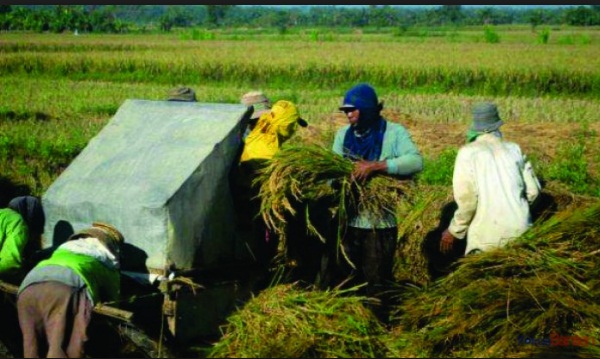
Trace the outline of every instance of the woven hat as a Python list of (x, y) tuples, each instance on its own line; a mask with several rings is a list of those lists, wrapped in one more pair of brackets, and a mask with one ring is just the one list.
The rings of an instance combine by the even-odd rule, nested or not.
[(499, 116), (498, 110), (496, 105), (490, 102), (483, 102), (473, 105), (472, 111), (473, 121), (470, 130), (478, 132), (492, 132), (497, 130), (504, 123)]
[(264, 94), (263, 92), (259, 91), (252, 91), (243, 95), (241, 99), (242, 104), (248, 107), (253, 105), (254, 111), (250, 119), (254, 119), (260, 117), (264, 113), (268, 112), (271, 108), (271, 104), (268, 98)]
[(94, 237), (104, 244), (113, 254), (118, 255), (120, 252), (120, 248), (124, 241), (124, 237), (120, 231), (119, 231), (112, 225), (100, 222), (93, 222), (91, 227), (80, 231), (70, 236), (68, 240), (76, 240), (81, 238)]
[(197, 101), (195, 93), (191, 88), (187, 87), (179, 87), (174, 89), (173, 89), (169, 92), (169, 96), (168, 101), (194, 102), (196, 102)]

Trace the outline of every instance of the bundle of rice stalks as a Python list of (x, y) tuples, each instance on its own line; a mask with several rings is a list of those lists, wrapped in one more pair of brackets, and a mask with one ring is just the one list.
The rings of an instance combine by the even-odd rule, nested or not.
[(587, 206), (597, 202), (598, 198), (594, 197), (576, 194), (572, 193), (570, 190), (560, 183), (555, 181), (546, 182), (532, 209), (532, 215), (535, 220), (540, 219), (547, 218), (560, 211), (577, 208), (583, 206)]
[[(428, 356), (454, 356), (485, 357), (544, 355), (553, 353), (591, 355), (599, 352), (599, 337), (595, 337), (584, 346), (564, 342), (580, 335), (597, 335), (600, 331), (600, 306), (595, 302), (600, 293), (600, 267), (597, 263), (600, 255), (600, 202), (585, 208), (563, 210), (545, 221), (537, 223), (520, 237), (503, 247), (460, 259), (456, 271), (422, 290), (409, 290), (404, 293), (404, 300), (396, 309), (394, 320), (405, 331), (419, 332), (422, 339), (413, 341), (415, 353), (426, 351)], [(552, 342), (552, 338), (563, 338), (561, 347)], [(528, 342), (524, 338), (539, 339)]]
[(286, 221), (286, 213), (296, 215), (296, 209), (292, 204), (293, 200), (304, 202), (328, 196), (340, 198), (332, 186), (332, 181), (338, 181), (341, 190), (346, 189), (353, 166), (352, 162), (339, 156), (325, 147), (286, 144), (274, 156), (267, 167), (262, 171), (255, 181), (260, 185), (261, 211), (263, 217), (270, 228), (276, 230), (279, 234), (284, 235), (284, 228)]
[(220, 341), (211, 350), (208, 357), (257, 358), (282, 357), (291, 358), (355, 357), (373, 358), (386, 356), (386, 347), (380, 338), (386, 332), (371, 311), (364, 306), (369, 300), (364, 297), (351, 295), (357, 288), (327, 291), (301, 290), (294, 284), (274, 286), (265, 290), (245, 304), (245, 306), (229, 317), (228, 322), (223, 328), (224, 333)]
[(448, 225), (456, 207), (453, 201), (451, 188), (442, 186), (418, 185), (405, 193), (405, 199), (398, 204), (398, 243), (394, 268), (394, 276), (397, 282), (409, 282), (423, 286), (431, 282), (435, 277), (433, 267), (440, 268), (449, 264), (453, 257), (436, 255), (438, 251), (432, 247), (440, 245), (438, 241), (442, 232)]
[[(274, 156), (267, 167), (263, 169), (256, 180), (256, 184), (260, 185), (261, 209), (262, 216), (269, 227), (277, 232), (284, 243), (286, 232), (285, 227), (289, 216), (298, 215), (298, 203), (316, 203), (320, 200), (326, 198), (332, 218), (337, 217), (340, 222), (339, 229), (343, 228), (348, 212), (365, 211), (376, 217), (388, 212), (394, 213), (402, 195), (410, 186), (410, 182), (384, 175), (375, 175), (364, 183), (353, 180), (351, 175), (354, 165), (352, 161), (336, 154), (332, 150), (320, 145), (285, 144)], [(325, 242), (324, 236), (308, 222), (308, 230)]]

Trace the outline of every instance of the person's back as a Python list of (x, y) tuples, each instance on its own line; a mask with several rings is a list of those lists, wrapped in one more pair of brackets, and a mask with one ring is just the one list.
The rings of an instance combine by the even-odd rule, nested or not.
[(496, 105), (492, 103), (482, 102), (473, 106), (473, 122), (467, 133), (467, 144), (460, 148), (455, 163), (453, 177), (453, 193), (457, 208), (447, 230), (442, 233), (440, 249), (444, 254), (451, 250), (455, 239), (467, 240), (466, 249), (467, 255), (476, 251), (483, 251), (506, 244), (510, 240), (519, 236), (531, 226), (530, 205), (540, 193), (540, 185), (531, 164), (516, 143), (504, 141), (499, 129), (504, 123), (500, 118)]
[(17, 307), (19, 322), (23, 338), (23, 349), (24, 357), (38, 357), (43, 346), (47, 343), (47, 357), (83, 357), (84, 345), (88, 338), (87, 329), (91, 319), (93, 307), (98, 303), (118, 300), (120, 293), (120, 248), (124, 240), (123, 235), (113, 226), (102, 223), (93, 223), (92, 227), (85, 229), (74, 234), (64, 243), (57, 247), (50, 257), (38, 263), (24, 278), (17, 294)]
[[(531, 219), (528, 201), (524, 195), (526, 186), (521, 173), (522, 169), (525, 165), (520, 148), (517, 144), (504, 141), (500, 138), (492, 134), (485, 134), (480, 136), (473, 142), (460, 149), (457, 158), (457, 171), (453, 180), (459, 187), (459, 182), (472, 180), (477, 191), (478, 199), (477, 208), (468, 233), (468, 239), (467, 253), (474, 248), (485, 250), (493, 246), (501, 245), (504, 240), (518, 236), (530, 226)], [(460, 171), (461, 168), (472, 168), (475, 172), (465, 171)], [(471, 162), (470, 166), (463, 166), (460, 162)]]

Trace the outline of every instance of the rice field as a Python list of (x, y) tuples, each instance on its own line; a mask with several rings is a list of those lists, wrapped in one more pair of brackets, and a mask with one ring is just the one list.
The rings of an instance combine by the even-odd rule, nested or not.
[(401, 90), (420, 88), (442, 92), (464, 92), (472, 94), (541, 96), (545, 94), (586, 97), (600, 92), (600, 81), (597, 70), (599, 64), (597, 47), (589, 45), (491, 44), (449, 43), (430, 44), (392, 43), (381, 46), (381, 42), (372, 41), (352, 42), (271, 41), (251, 42), (247, 45), (236, 41), (199, 41), (169, 40), (141, 45), (121, 45), (114, 36), (103, 39), (90, 34), (62, 44), (33, 44), (12, 39), (4, 40), (1, 46), (0, 70), (2, 74), (16, 74), (97, 80), (128, 82), (177, 83), (227, 83), (248, 86), (262, 86), (273, 84), (279, 87), (296, 86), (314, 88), (333, 88), (364, 80), (380, 87)]
[[(337, 108), (347, 88), (359, 82), (371, 82), (384, 102), (384, 117), (407, 127), (424, 156), (426, 165), (415, 189), (408, 194), (405, 206), (398, 209), (406, 219), (398, 234), (404, 241), (399, 249), (395, 277), (425, 286), (435, 282), (429, 275), (419, 247), (426, 237), (436, 231), (443, 205), (451, 201), (451, 176), (455, 151), (463, 143), (472, 103), (483, 100), (495, 101), (506, 124), (502, 129), (505, 137), (520, 144), (545, 186), (545, 195), (559, 204), (550, 215), (559, 210), (575, 211), (580, 205), (597, 203), (600, 192), (600, 148), (598, 140), (600, 118), (600, 28), (553, 30), (549, 44), (536, 43), (536, 35), (526, 28), (499, 28), (501, 43), (485, 43), (481, 28), (445, 31), (443, 36), (397, 36), (391, 31), (372, 34), (355, 31), (312, 30), (286, 35), (220, 31), (196, 41), (186, 30), (168, 34), (96, 35), (0, 33), (0, 206), (16, 195), (29, 194), (40, 196), (95, 135), (99, 132), (126, 99), (165, 100), (170, 88), (180, 85), (193, 87), (200, 102), (237, 103), (244, 92), (262, 89), (272, 100), (285, 99), (295, 102), (310, 126), (299, 130), (289, 144), (298, 148), (307, 145), (331, 146), (334, 131), (347, 122)], [(355, 314), (349, 328), (339, 329), (344, 322), (326, 310), (338, 293), (302, 293), (294, 287), (276, 287), (263, 295), (265, 303), (257, 298), (230, 320), (226, 340), (218, 345), (211, 356), (285, 355), (286, 350), (275, 341), (262, 348), (243, 347), (245, 343), (270, 339), (249, 337), (245, 330), (256, 330), (265, 318), (256, 311), (277, 312), (280, 321), (264, 327), (276, 334), (278, 326), (295, 325), (306, 340), (289, 352), (299, 356), (483, 356), (504, 355), (525, 356), (532, 351), (515, 350), (515, 329), (502, 320), (502, 302), (494, 302), (493, 319), (498, 331), (489, 330), (479, 316), (467, 311), (479, 288), (469, 287), (459, 308), (440, 301), (439, 290), (458, 291), (462, 288), (450, 280), (438, 289), (414, 295), (412, 313), (400, 307), (393, 327), (381, 328), (367, 313), (356, 307), (364, 298), (337, 303)], [(595, 305), (580, 317), (565, 304), (557, 306), (551, 302), (558, 297), (553, 293), (543, 297), (542, 306), (567, 317), (578, 326), (565, 326), (564, 335), (595, 335), (600, 332)], [(509, 278), (491, 278), (504, 286), (496, 290), (502, 296), (513, 294), (516, 305), (527, 306), (527, 293), (513, 288)], [(555, 317), (547, 313), (539, 321), (545, 325), (519, 332), (532, 336), (545, 336)], [(583, 261), (577, 279), (594, 290), (597, 284), (585, 269), (590, 263)], [(535, 257), (536, 263), (564, 268), (560, 254), (550, 257)], [(457, 317), (459, 313), (477, 328), (481, 336), (466, 334)], [(299, 323), (287, 315), (295, 310), (319, 313), (318, 320), (306, 315)], [(597, 232), (587, 235), (573, 231), (573, 241), (586, 239), (596, 249)], [(547, 287), (559, 294), (563, 284), (574, 285), (569, 277)], [(517, 261), (523, 254), (504, 252), (491, 259), (505, 258)], [(486, 263), (467, 263), (461, 274), (476, 276), (471, 270)], [(567, 298), (580, 304), (589, 294), (576, 292)], [(290, 301), (278, 304), (275, 299), (289, 297)], [(323, 339), (333, 347), (314, 344)], [(576, 251), (562, 242), (558, 243), (579, 256)], [(570, 240), (568, 235), (547, 240)], [(302, 308), (284, 305), (303, 303)], [(589, 348), (582, 356), (597, 352)], [(558, 229), (568, 233), (568, 225)], [(540, 230), (542, 240), (548, 234)]]

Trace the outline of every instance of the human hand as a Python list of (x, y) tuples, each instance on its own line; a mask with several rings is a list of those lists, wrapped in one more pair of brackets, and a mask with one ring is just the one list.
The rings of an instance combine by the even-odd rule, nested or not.
[(385, 170), (386, 166), (385, 161), (378, 162), (376, 161), (358, 161), (354, 163), (354, 168), (352, 174), (353, 180), (364, 181), (370, 177), (372, 173), (381, 170)]
[(451, 251), (455, 240), (456, 238), (450, 233), (448, 229), (446, 229), (442, 234), (440, 244), (440, 251), (445, 254)]
[(364, 181), (368, 176), (370, 172), (370, 167), (369, 162), (365, 161), (357, 161), (359, 162), (355, 162), (352, 174), (353, 179), (359, 181)]

